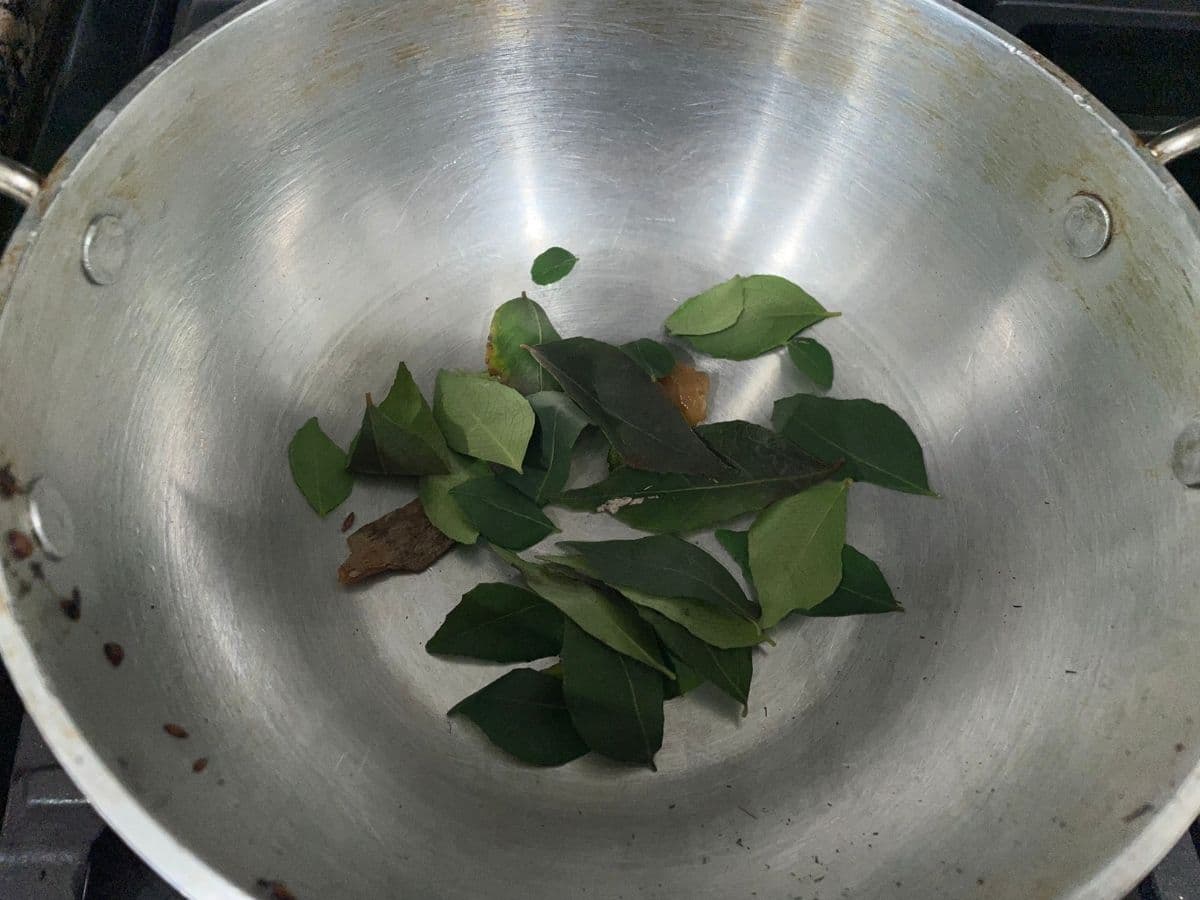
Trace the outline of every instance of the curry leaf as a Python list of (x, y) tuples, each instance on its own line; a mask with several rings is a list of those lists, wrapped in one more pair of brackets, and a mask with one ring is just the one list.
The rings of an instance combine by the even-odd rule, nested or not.
[(523, 394), (559, 389), (557, 383), (530, 355), (526, 346), (559, 339), (558, 334), (541, 306), (523, 294), (499, 306), (492, 317), (485, 355), (488, 372)]
[(761, 514), (749, 530), (750, 568), (763, 612), (760, 623), (764, 629), (773, 626), (793, 610), (807, 610), (824, 600), (837, 588), (842, 576), (841, 553), (845, 540), (846, 500), (850, 480), (819, 485), (775, 503)]
[(801, 394), (775, 401), (772, 421), (776, 430), (809, 452), (825, 458), (845, 460), (844, 474), (855, 480), (868, 482), (905, 492), (936, 496), (929, 486), (922, 450), (912, 431), (903, 419), (887, 406), (863, 399), (845, 400)]
[(548, 570), (543, 566), (532, 563), (509, 551), (493, 547), (494, 552), (520, 571), (530, 589), (555, 606), (568, 618), (589, 634), (615, 650), (658, 670), (669, 677), (675, 677), (661, 658), (653, 630), (640, 618), (628, 601), (608, 590)]
[(563, 616), (557, 609), (532, 592), (514, 585), (501, 583), (485, 583), (477, 586), (463, 596), (460, 602), (447, 616), (443, 624), (426, 644), (427, 651), (434, 654), (463, 656), (503, 663), (526, 662), (557, 655), (561, 646)]
[(450, 447), (466, 455), (500, 464), (519, 471), (534, 425), (534, 414), (527, 400), (512, 388), (483, 376), (444, 370), (438, 374), (435, 393), (434, 415)]
[[(659, 596), (628, 587), (618, 587), (617, 591), (637, 606), (653, 610), (682, 626), (702, 640), (717, 647), (724, 648), (753, 646), (767, 639), (756, 623), (726, 609), (703, 601), (685, 597)], [(577, 554), (541, 555), (540, 559), (547, 564), (564, 566), (598, 581), (602, 580), (596, 570), (587, 565), (583, 557)]]
[(749, 549), (749, 532), (723, 529), (717, 529), (714, 533), (715, 537), (730, 556), (738, 565), (747, 581), (752, 583), (750, 568)]
[(528, 668), (521, 668), (510, 672), (461, 701), (450, 710), (450, 715), (462, 714), (479, 726), (492, 743), (524, 762), (539, 766), (555, 766), (564, 764), (585, 754), (589, 749), (574, 727), (564, 699), (562, 682), (556, 678)]
[(341, 504), (349, 495), (353, 486), (353, 479), (346, 469), (347, 456), (320, 428), (316, 417), (309, 419), (295, 434), (288, 447), (288, 459), (294, 481), (309, 504), (319, 515), (324, 516)]
[(664, 377), (674, 369), (675, 359), (671, 351), (661, 343), (648, 338), (643, 338), (621, 345), (619, 349), (640, 365), (652, 379), (656, 380)]
[(711, 333), (686, 335), (686, 339), (698, 350), (711, 356), (740, 360), (753, 358), (785, 344), (796, 333), (822, 320), (840, 314), (831, 313), (800, 287), (782, 277), (769, 275), (754, 275), (743, 280), (743, 308), (736, 322), (726, 329)]
[(536, 504), (514, 488), (491, 476), (466, 481), (450, 490), (450, 495), (471, 523), (485, 539), (492, 543), (511, 550), (524, 549), (540, 541), (557, 529)]
[(430, 409), (404, 363), (400, 363), (392, 385), (383, 401), (376, 406), (368, 393), (362, 425), (349, 450), (349, 468), (356, 473), (382, 475), (410, 475), (443, 474), (449, 472), (447, 445)]
[(684, 628), (651, 610), (641, 610), (640, 614), (651, 624), (673, 658), (677, 658), (693, 671), (743, 705), (743, 715), (747, 707), (753, 669), (751, 649), (747, 647), (735, 649), (717, 649), (697, 638)]
[(755, 602), (747, 598), (736, 580), (717, 560), (700, 548), (673, 535), (655, 535), (639, 539), (585, 542), (581, 541), (560, 542), (558, 546), (579, 557), (600, 581), (618, 588), (631, 588), (651, 595), (699, 600), (749, 620), (758, 618), (761, 611)]
[(561, 654), (563, 670), (562, 690), (572, 723), (589, 748), (610, 758), (623, 762), (642, 763), (654, 768), (653, 756), (661, 748), (663, 731), (663, 679), (652, 669), (611, 649), (571, 622), (566, 622), (564, 628)]
[(675, 335), (702, 335), (723, 331), (737, 322), (744, 308), (744, 284), (746, 279), (739, 275), (734, 277), (686, 300), (666, 319), (665, 326), (668, 332)]
[(535, 284), (545, 286), (560, 280), (570, 273), (578, 261), (578, 257), (561, 247), (555, 246), (544, 251), (536, 257), (531, 267), (531, 277)]
[(566, 393), (601, 430), (627, 465), (640, 469), (714, 476), (725, 470), (723, 465), (688, 426), (679, 411), (636, 363), (616, 347), (589, 338), (569, 338), (529, 348), (535, 359), (556, 377)]
[(788, 354), (796, 368), (820, 388), (829, 389), (833, 382), (833, 360), (828, 350), (813, 338), (795, 337), (787, 343)]
[(473, 544), (480, 534), (451, 495), (451, 490), (466, 481), (489, 476), (491, 471), (485, 462), (464, 457), (449, 450), (446, 457), (451, 469), (450, 474), (426, 476), (420, 479), (418, 488), (420, 499), (429, 520), (447, 536), (460, 543)]
[(841, 550), (842, 579), (834, 593), (825, 600), (803, 613), (807, 616), (814, 617), (856, 615), (904, 611), (902, 605), (896, 601), (888, 584), (882, 573), (874, 562), (851, 546), (847, 545)]
[(689, 667), (681, 660), (668, 654), (670, 664), (674, 671), (676, 676), (675, 680), (663, 679), (664, 685), (664, 699), (672, 699), (686, 694), (705, 683), (705, 679)]
[(682, 532), (708, 527), (746, 513), (762, 509), (775, 500), (801, 490), (829, 477), (838, 467), (821, 462), (787, 440), (762, 426), (735, 420), (700, 426), (696, 433), (729, 465), (725, 472), (716, 478), (643, 472), (627, 468), (617, 468), (604, 481), (563, 494), (558, 501), (570, 508), (609, 512), (631, 527), (654, 532)]
[(535, 413), (537, 424), (534, 440), (529, 445), (521, 473), (505, 472), (501, 474), (501, 479), (516, 488), (539, 505), (544, 505), (561, 492), (569, 477), (572, 450), (580, 434), (588, 424), (588, 419), (566, 395), (558, 391), (543, 391), (529, 396), (528, 400)]

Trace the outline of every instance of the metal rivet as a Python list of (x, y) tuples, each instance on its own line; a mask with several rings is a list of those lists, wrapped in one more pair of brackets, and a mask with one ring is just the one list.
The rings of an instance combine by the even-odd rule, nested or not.
[(1063, 227), (1064, 236), (1069, 252), (1076, 257), (1083, 259), (1091, 258), (1103, 251), (1108, 244), (1112, 234), (1112, 217), (1107, 207), (1099, 198), (1089, 194), (1081, 193), (1071, 198), (1067, 206)]
[(1172, 456), (1172, 467), (1175, 477), (1184, 485), (1191, 488), (1200, 488), (1200, 421), (1192, 421), (1179, 435), (1175, 441)]
[(109, 285), (117, 280), (125, 264), (128, 254), (128, 233), (119, 218), (103, 213), (92, 220), (85, 232), (82, 244), (82, 267), (89, 280), (98, 285)]
[(66, 502), (58, 491), (43, 479), (38, 479), (30, 489), (30, 518), (33, 530), (45, 553), (53, 559), (62, 559), (68, 556), (74, 548), (75, 534), (73, 522)]

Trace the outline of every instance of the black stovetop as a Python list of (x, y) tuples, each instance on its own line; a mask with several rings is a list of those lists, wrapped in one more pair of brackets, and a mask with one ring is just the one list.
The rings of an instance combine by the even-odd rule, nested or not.
[[(227, 0), (0, 0), (0, 10), (18, 21), (37, 18), (30, 26), (0, 31), (0, 149), (46, 173), (82, 128), (126, 83), (177, 40), (235, 4)], [(966, 0), (965, 5), (988, 17), (1059, 64), (1144, 137), (1200, 115), (1200, 0)], [(0, 785), (10, 785), (0, 793), (0, 898), (31, 900), (164, 900), (180, 896), (162, 881), (104, 825), (57, 764), (24, 712), (4, 672), (0, 667)], [(1127, 900), (1200, 900), (1200, 829), (1195, 825)], [(1200, 156), (1176, 162), (1172, 170), (1191, 196), (1200, 204)], [(15, 213), (9, 208), (5, 213), (10, 227)]]

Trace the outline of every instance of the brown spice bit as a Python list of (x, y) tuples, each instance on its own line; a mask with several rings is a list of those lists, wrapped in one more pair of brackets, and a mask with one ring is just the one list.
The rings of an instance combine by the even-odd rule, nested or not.
[(206, 757), (202, 757), (195, 760), (192, 765), (192, 771), (198, 774), (204, 772), (208, 765), (208, 761)]
[(183, 739), (188, 737), (189, 735), (186, 729), (179, 725), (174, 723), (168, 723), (163, 725), (163, 730), (169, 735), (178, 739)]
[(78, 621), (81, 617), (81, 594), (77, 587), (72, 589), (71, 596), (60, 600), (60, 608), (69, 619), (73, 621)]
[(425, 570), (453, 547), (455, 542), (446, 536), (429, 521), (419, 500), (413, 501), (362, 527), (347, 538), (350, 555), (338, 570), (338, 580), (345, 585), (358, 584), (374, 576), (390, 571), (417, 573)]
[(34, 544), (30, 536), (18, 530), (13, 530), (7, 531), (6, 540), (9, 552), (16, 560), (21, 561), (30, 557), (34, 551)]
[(11, 464), (5, 464), (0, 470), (0, 497), (7, 499), (24, 492), (24, 488), (12, 473)]
[(693, 427), (704, 421), (707, 415), (707, 397), (710, 387), (710, 380), (707, 374), (684, 363), (677, 362), (673, 370), (657, 382), (668, 399), (678, 408), (689, 425)]
[(350, 512), (344, 519), (341, 525), (341, 532), (344, 533), (348, 531), (353, 527), (356, 517), (354, 512)]
[(286, 886), (283, 882), (272, 880), (262, 879), (258, 879), (257, 884), (259, 888), (268, 892), (267, 895), (272, 900), (295, 900), (295, 896)]
[(103, 645), (103, 651), (106, 658), (114, 668), (120, 666), (124, 658), (124, 652), (123, 648), (120, 644), (113, 642), (108, 642)]

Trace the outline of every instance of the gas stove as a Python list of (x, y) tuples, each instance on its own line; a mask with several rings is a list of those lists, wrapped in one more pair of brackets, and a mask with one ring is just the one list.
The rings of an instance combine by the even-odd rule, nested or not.
[[(223, 0), (0, 0), (0, 150), (43, 172), (48, 171), (87, 122), (139, 72), (173, 44), (236, 4)], [(1142, 136), (1150, 136), (1200, 114), (1200, 0), (967, 0), (965, 5), (1013, 33), (1065, 69)], [(179, 897), (107, 828), (54, 760), (0, 668), (0, 785), (9, 785), (0, 795), (0, 897), (33, 900), (162, 900)], [(1200, 824), (1194, 826), (1127, 900), (1200, 900)], [(1172, 170), (1193, 199), (1200, 203), (1200, 154), (1177, 162)], [(5, 210), (10, 228), (16, 213)]]

